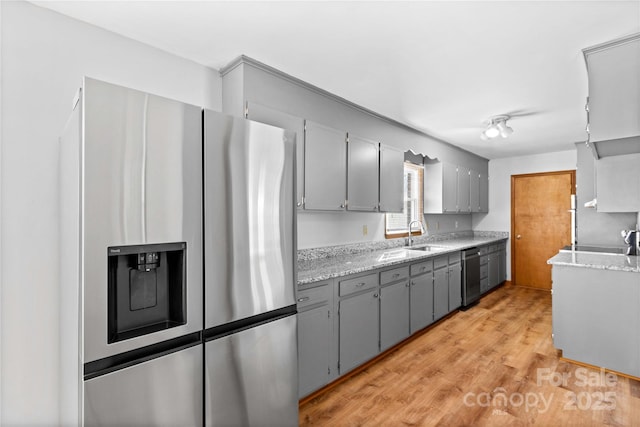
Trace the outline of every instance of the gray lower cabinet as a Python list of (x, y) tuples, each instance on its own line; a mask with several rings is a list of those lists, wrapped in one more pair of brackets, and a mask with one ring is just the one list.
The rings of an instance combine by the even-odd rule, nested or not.
[(379, 277), (381, 287), (380, 290), (380, 351), (386, 350), (409, 336), (410, 308), (410, 300), (409, 277), (410, 268), (408, 264), (398, 267), (381, 271)]
[(434, 320), (437, 320), (449, 313), (449, 301), (448, 266), (444, 266), (434, 270), (433, 277), (433, 288)]
[(303, 397), (321, 388), (337, 376), (337, 363), (335, 356), (335, 346), (333, 328), (334, 319), (333, 312), (333, 290), (332, 281), (320, 282), (315, 286), (298, 292), (297, 300), (298, 314), (298, 389), (299, 397)]
[(433, 278), (433, 262), (430, 260), (411, 265), (410, 294), (410, 333), (412, 334), (424, 328), (433, 322), (434, 317), (433, 312), (434, 281)]
[(500, 269), (499, 252), (492, 252), (488, 254), (489, 286), (489, 290), (497, 286), (501, 283), (500, 280)]
[(339, 373), (343, 374), (377, 355), (379, 351), (379, 293), (377, 273), (349, 279), (339, 282), (340, 299), (338, 304), (339, 322)]
[(573, 360), (609, 369), (633, 376), (640, 377), (640, 312), (637, 307), (640, 300), (640, 273), (634, 272), (585, 268), (557, 265), (552, 266), (552, 321), (554, 346), (563, 351), (563, 357)]
[(456, 263), (448, 266), (448, 288), (449, 292), (448, 301), (448, 313), (460, 307), (462, 300), (462, 270), (461, 263)]
[(380, 290), (380, 350), (383, 351), (389, 348), (403, 340), (409, 336), (409, 319), (410, 321), (409, 308), (410, 303), (409, 296), (409, 281), (406, 279), (400, 282), (382, 287)]
[(507, 279), (507, 268), (506, 247), (506, 243), (500, 243), (498, 247), (499, 266), (499, 283), (504, 283)]

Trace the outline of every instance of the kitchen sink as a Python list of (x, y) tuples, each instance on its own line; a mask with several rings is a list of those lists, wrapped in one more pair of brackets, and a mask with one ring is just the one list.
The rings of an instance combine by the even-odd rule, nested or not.
[(405, 246), (404, 248), (408, 250), (412, 250), (428, 252), (444, 250), (445, 248), (440, 246), (428, 245), (416, 245), (412, 246)]

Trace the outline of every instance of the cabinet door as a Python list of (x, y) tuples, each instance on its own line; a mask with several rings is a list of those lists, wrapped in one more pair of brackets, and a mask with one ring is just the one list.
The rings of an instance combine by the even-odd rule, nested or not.
[(461, 306), (462, 284), (462, 271), (460, 263), (456, 263), (448, 267), (448, 289), (449, 293), (448, 304), (448, 311), (450, 312), (460, 307)]
[(365, 293), (344, 299), (339, 302), (339, 353), (340, 357), (339, 364), (340, 374), (343, 374), (377, 355), (379, 348), (379, 297), (378, 290), (374, 289)]
[(500, 283), (499, 276), (500, 278), (500, 273), (499, 254), (498, 252), (494, 252), (489, 254), (489, 288), (493, 288)]
[(433, 298), (434, 294), (433, 275), (430, 271), (429, 273), (418, 276), (411, 279), (410, 296), (410, 330), (411, 334), (427, 326), (433, 322)]
[(443, 213), (455, 213), (457, 210), (457, 166), (443, 161), (442, 167), (443, 177), (442, 195), (443, 205)]
[(488, 175), (481, 173), (479, 177), (479, 187), (480, 185), (479, 195), (480, 205), (479, 212), (489, 212), (488, 191), (488, 186), (489, 184), (488, 179)]
[(401, 213), (403, 209), (404, 195), (404, 153), (400, 150), (382, 145), (380, 145), (380, 160), (379, 183), (380, 187), (379, 208), (379, 212), (386, 212)]
[(396, 344), (409, 336), (409, 281), (405, 281), (384, 287), (380, 291), (380, 350), (382, 351)]
[(442, 268), (434, 271), (434, 296), (433, 294), (434, 302), (434, 320), (438, 320), (449, 312), (449, 307), (448, 300), (449, 296), (448, 275), (448, 267)]
[(341, 131), (311, 122), (306, 120), (305, 143), (305, 209), (320, 210), (331, 210), (335, 211), (344, 210), (346, 199), (346, 133)]
[(469, 175), (469, 204), (471, 212), (480, 212), (480, 173), (474, 170), (470, 170)]
[(501, 283), (507, 280), (507, 266), (506, 249), (504, 248), (499, 251), (498, 255), (499, 259), (499, 275), (498, 282)]
[(246, 115), (248, 119), (256, 121), (286, 129), (292, 130), (296, 132), (296, 204), (299, 209), (303, 209), (304, 191), (304, 180), (305, 142), (304, 119), (252, 102), (247, 102), (247, 106)]
[(640, 212), (640, 154), (628, 154), (630, 155), (613, 156), (600, 159), (596, 163), (596, 176), (597, 212)]
[(326, 305), (298, 313), (298, 360), (299, 382), (299, 397), (303, 397), (320, 388), (329, 382), (330, 376), (331, 334), (331, 324), (330, 309)]
[(377, 211), (378, 201), (378, 161), (379, 143), (349, 134), (348, 139), (347, 192), (348, 203), (347, 210), (364, 211)]
[(457, 211), (462, 213), (466, 213), (470, 212), (470, 178), (469, 169), (462, 166), (458, 166), (457, 171)]

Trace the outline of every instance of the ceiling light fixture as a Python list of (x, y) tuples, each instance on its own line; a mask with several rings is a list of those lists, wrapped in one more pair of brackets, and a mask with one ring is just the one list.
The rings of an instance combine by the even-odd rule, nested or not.
[(513, 133), (513, 129), (508, 126), (506, 122), (511, 118), (507, 115), (502, 115), (500, 116), (496, 116), (489, 119), (487, 128), (481, 133), (481, 139), (486, 140), (494, 138), (499, 135), (506, 138)]

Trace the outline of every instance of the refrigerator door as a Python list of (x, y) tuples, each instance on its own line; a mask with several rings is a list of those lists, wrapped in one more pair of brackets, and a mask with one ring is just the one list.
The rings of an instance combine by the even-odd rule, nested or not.
[(202, 374), (203, 364), (202, 345), (196, 345), (189, 348), (122, 369), (84, 382), (84, 426), (200, 426), (203, 422), (202, 392), (203, 382)]
[[(84, 137), (81, 150), (84, 179), (81, 196), (82, 210), (83, 292), (84, 362), (89, 362), (202, 330), (203, 255), (202, 250), (202, 108), (92, 79), (85, 78), (83, 91)], [(178, 326), (115, 342), (109, 343), (109, 324), (108, 247), (172, 243), (184, 242), (185, 277), (184, 317)]]
[(298, 426), (296, 316), (293, 315), (205, 343), (205, 426)]
[(275, 310), (295, 304), (295, 263), (296, 259), (295, 228), (295, 133), (271, 126), (204, 110), (204, 143), (205, 261), (205, 329)]

